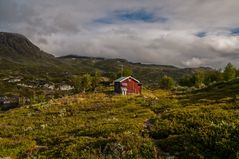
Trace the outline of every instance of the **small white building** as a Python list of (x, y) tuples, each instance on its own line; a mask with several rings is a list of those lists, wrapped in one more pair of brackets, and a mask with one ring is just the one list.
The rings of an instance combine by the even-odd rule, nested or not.
[(73, 89), (75, 88), (69, 85), (61, 85), (59, 88), (59, 90), (64, 91), (68, 91)]

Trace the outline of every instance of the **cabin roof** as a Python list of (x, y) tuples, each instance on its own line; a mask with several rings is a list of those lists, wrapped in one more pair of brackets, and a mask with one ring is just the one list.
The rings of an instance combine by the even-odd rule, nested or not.
[(121, 77), (115, 80), (114, 82), (121, 82), (125, 80), (130, 78), (134, 80), (139, 83), (140, 83), (140, 81), (132, 77), (133, 76), (129, 76), (127, 77)]

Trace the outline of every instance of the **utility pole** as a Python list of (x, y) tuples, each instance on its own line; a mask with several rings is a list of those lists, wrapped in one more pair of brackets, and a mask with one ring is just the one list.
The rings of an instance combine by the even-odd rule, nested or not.
[(121, 77), (123, 77), (123, 73), (124, 65), (122, 63), (121, 68)]

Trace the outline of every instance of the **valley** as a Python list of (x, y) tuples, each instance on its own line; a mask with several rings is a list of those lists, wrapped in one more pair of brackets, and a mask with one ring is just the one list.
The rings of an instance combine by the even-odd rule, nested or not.
[[(0, 158), (89, 158), (95, 159), (102, 158), (106, 159), (117, 158), (180, 158), (238, 158), (239, 150), (238, 134), (239, 130), (238, 109), (238, 99), (239, 89), (238, 70), (230, 63), (221, 71), (206, 67), (192, 68), (179, 68), (171, 66), (135, 63), (122, 59), (112, 59), (71, 55), (60, 57), (55, 57), (42, 51), (22, 35), (10, 33), (0, 33), (0, 100), (1, 104), (0, 117)], [(140, 80), (142, 84), (142, 94), (129, 94), (122, 96), (114, 92), (114, 81), (121, 76), (132, 76)]]
[(0, 0), (0, 159), (239, 159), (239, 17), (239, 0), (231, 0), (120, 0)]

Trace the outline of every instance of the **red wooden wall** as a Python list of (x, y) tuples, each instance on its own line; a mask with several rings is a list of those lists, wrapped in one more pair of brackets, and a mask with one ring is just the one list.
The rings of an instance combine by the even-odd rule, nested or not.
[(133, 79), (129, 78), (121, 82), (121, 87), (123, 88), (127, 88), (127, 94), (133, 93), (140, 94), (141, 94), (141, 85), (136, 81)]

